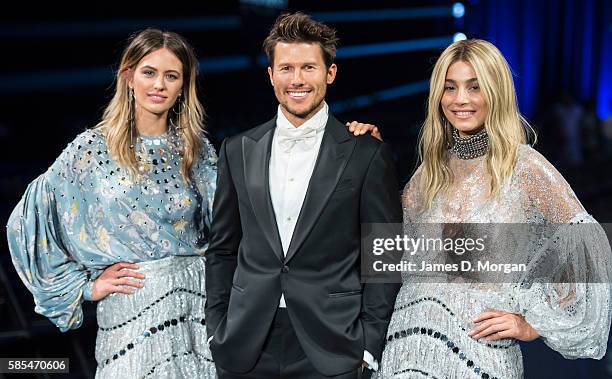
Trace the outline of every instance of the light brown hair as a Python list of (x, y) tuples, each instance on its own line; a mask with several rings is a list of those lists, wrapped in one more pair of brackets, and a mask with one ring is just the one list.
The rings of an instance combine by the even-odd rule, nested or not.
[(104, 112), (102, 119), (96, 126), (105, 135), (109, 152), (120, 166), (128, 170), (133, 177), (138, 178), (138, 163), (133, 146), (132, 128), (134, 104), (129, 94), (129, 71), (133, 72), (143, 57), (161, 48), (166, 48), (174, 54), (182, 64), (184, 81), (179, 105), (179, 99), (168, 113), (168, 123), (176, 126), (178, 134), (183, 143), (183, 155), (181, 167), (181, 174), (185, 181), (189, 181), (191, 168), (198, 155), (203, 147), (203, 126), (204, 110), (197, 97), (196, 78), (198, 71), (198, 63), (192, 48), (183, 37), (175, 33), (153, 29), (146, 29), (132, 36), (123, 52), (116, 76), (116, 87), (114, 95)]

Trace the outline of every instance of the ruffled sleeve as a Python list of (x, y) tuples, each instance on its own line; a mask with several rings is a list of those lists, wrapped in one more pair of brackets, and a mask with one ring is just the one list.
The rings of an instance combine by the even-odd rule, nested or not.
[(515, 294), (517, 305), (527, 321), (540, 335), (547, 345), (567, 358), (602, 358), (606, 351), (611, 319), (612, 294), (610, 285), (612, 277), (611, 263), (612, 253), (605, 231), (584, 209), (568, 184), (557, 170), (539, 153), (528, 147), (521, 147), (516, 171), (518, 178), (519, 191), (525, 195), (525, 207), (530, 218), (544, 226), (538, 239), (535, 256), (530, 259), (527, 274)]
[(62, 331), (78, 328), (82, 323), (83, 316), (81, 305), (86, 290), (90, 291), (89, 279), (93, 276), (74, 255), (75, 242), (80, 237), (75, 232), (78, 228), (79, 208), (82, 197), (78, 184), (83, 178), (78, 176), (86, 172), (80, 165), (84, 164), (79, 153), (81, 140), (86, 137), (81, 135), (63, 151), (60, 156), (47, 171), (32, 182), (10, 216), (7, 227), (8, 244), (13, 263), (21, 279), (34, 297), (36, 312), (47, 317)]

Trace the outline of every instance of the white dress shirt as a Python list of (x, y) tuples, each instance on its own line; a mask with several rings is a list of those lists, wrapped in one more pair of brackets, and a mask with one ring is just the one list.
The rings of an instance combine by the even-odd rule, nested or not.
[[(285, 117), (279, 105), (275, 131), (272, 144), (269, 168), (269, 183), (270, 195), (275, 215), (284, 255), (286, 256), (293, 234), (306, 194), (309, 182), (312, 175), (319, 151), (328, 117), (328, 106), (324, 103), (323, 107), (312, 117), (303, 124), (297, 128)], [(286, 307), (283, 295), (280, 301), (280, 307)]]
[[(323, 108), (312, 117), (299, 127), (295, 127), (285, 116), (281, 110), (280, 105), (277, 112), (276, 128), (273, 139), (269, 167), (269, 188), (284, 255), (286, 256), (303, 203), (319, 152), (329, 115), (329, 106), (325, 102)], [(374, 358), (368, 351), (364, 351), (364, 360), (372, 370), (378, 370), (378, 364)], [(282, 294), (279, 305), (282, 309), (286, 307), (284, 294)]]

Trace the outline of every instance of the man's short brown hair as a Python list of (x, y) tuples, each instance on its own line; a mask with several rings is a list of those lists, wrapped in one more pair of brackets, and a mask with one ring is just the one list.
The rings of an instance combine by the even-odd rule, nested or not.
[(275, 45), (279, 42), (288, 43), (318, 43), (322, 50), (324, 62), (328, 68), (334, 63), (336, 52), (338, 38), (334, 29), (320, 22), (313, 20), (310, 16), (299, 12), (289, 14), (284, 14), (278, 17), (268, 36), (263, 43), (263, 48), (268, 58), (269, 65), (273, 67)]

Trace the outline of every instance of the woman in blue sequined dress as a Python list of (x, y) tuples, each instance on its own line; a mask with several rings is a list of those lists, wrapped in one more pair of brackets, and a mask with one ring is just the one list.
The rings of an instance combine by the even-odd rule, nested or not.
[[(463, 276), (449, 269), (407, 271), (402, 273), (403, 282), (388, 329), (386, 344), (376, 378), (523, 378), (523, 364), (519, 341), (530, 341), (539, 338), (566, 358), (600, 358), (605, 354), (610, 326), (612, 301), (610, 283), (612, 277), (610, 245), (602, 228), (585, 210), (566, 181), (546, 159), (526, 143), (525, 124), (517, 109), (515, 93), (509, 66), (497, 48), (482, 39), (455, 42), (443, 52), (432, 71), (427, 116), (421, 135), (420, 154), (422, 163), (404, 190), (403, 199), (405, 232), (410, 238), (462, 236), (465, 230), (472, 236), (485, 238), (487, 255), (479, 258), (499, 262), (509, 261), (528, 264), (528, 270), (507, 275), (487, 276), (482, 280), (470, 273)], [(420, 263), (447, 263), (461, 260), (445, 250), (436, 255), (427, 250)], [(513, 228), (521, 232), (514, 235), (508, 233)], [(404, 255), (404, 259), (412, 260), (412, 255)]]
[(10, 217), (7, 228), (9, 247), (17, 273), (34, 296), (37, 312), (49, 318), (62, 331), (79, 328), (83, 318), (81, 304), (85, 301), (97, 301), (98, 332), (96, 345), (97, 377), (107, 378), (142, 377), (178, 378), (212, 378), (216, 376), (207, 343), (204, 315), (204, 252), (208, 243), (212, 202), (216, 179), (216, 154), (203, 133), (203, 109), (196, 95), (197, 62), (192, 49), (183, 38), (174, 33), (148, 29), (132, 37), (123, 54), (116, 78), (116, 91), (97, 126), (78, 135), (46, 172), (33, 181)]

